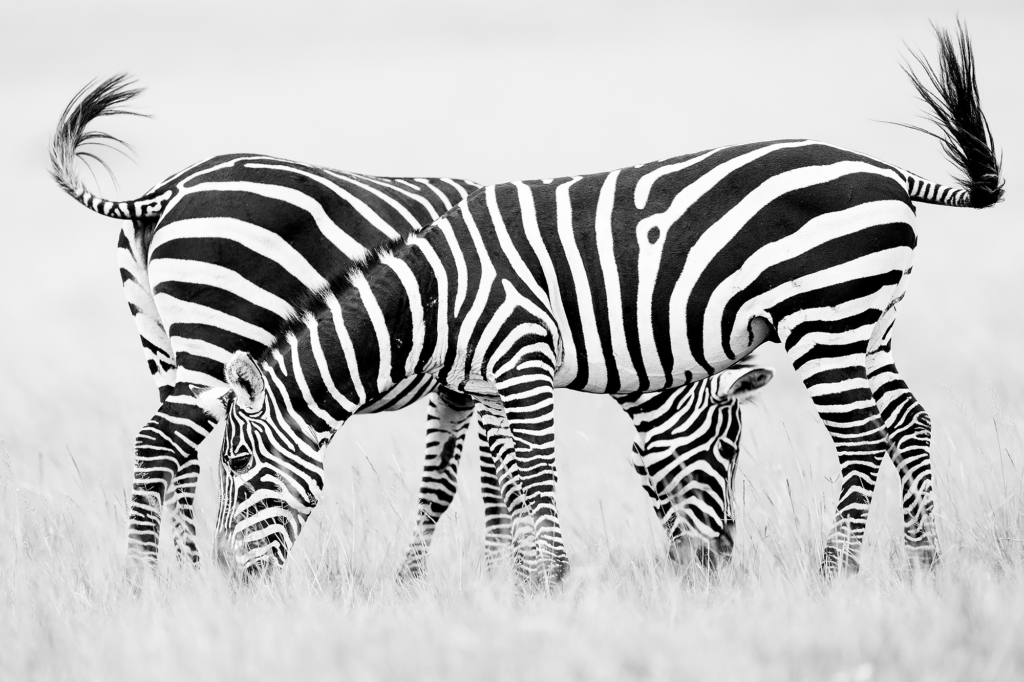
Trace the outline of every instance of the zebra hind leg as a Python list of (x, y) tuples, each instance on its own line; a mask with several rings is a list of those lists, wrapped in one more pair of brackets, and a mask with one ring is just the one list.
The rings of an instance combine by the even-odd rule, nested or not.
[(881, 462), (889, 447), (886, 431), (872, 393), (866, 370), (868, 344), (879, 313), (858, 305), (839, 305), (833, 311), (833, 315), (844, 315), (843, 319), (822, 321), (804, 318), (790, 329), (780, 323), (780, 336), (798, 374), (806, 387), (837, 450), (840, 464), (841, 487), (835, 522), (826, 542), (821, 570), (827, 578), (842, 572), (855, 573), (859, 567), (859, 559), (870, 505), (876, 484)]
[(457, 473), (466, 434), (473, 414), (474, 402), (471, 397), (442, 388), (430, 395), (428, 406), (426, 456), (420, 489), (414, 538), (410, 544), (399, 572), (399, 578), (404, 579), (416, 578), (422, 575), (436, 525), (452, 503), (457, 489)]
[(874, 396), (891, 441), (889, 452), (901, 480), (904, 521), (904, 539), (912, 565), (930, 567), (939, 560), (939, 544), (935, 528), (933, 483), (930, 454), (931, 432), (931, 418), (911, 392), (899, 374), (891, 354), (891, 339), (885, 338), (881, 346), (868, 355), (869, 376)]

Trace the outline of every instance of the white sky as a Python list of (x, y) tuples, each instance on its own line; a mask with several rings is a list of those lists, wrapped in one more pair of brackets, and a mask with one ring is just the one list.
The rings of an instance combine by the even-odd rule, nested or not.
[[(948, 180), (951, 169), (932, 138), (874, 120), (917, 122), (920, 106), (899, 66), (905, 42), (934, 59), (935, 45), (928, 20), (950, 28), (959, 9), (974, 38), (984, 106), (1005, 159), (1008, 201), (982, 214), (923, 208), (924, 234), (937, 245), (922, 255), (921, 290), (940, 291), (942, 267), (959, 267), (961, 252), (973, 258), (970, 278), (961, 271), (965, 302), (1024, 287), (1016, 254), (1024, 249), (1017, 170), (1024, 155), (1021, 69), (1024, 64), (1024, 2), (722, 2), (694, 11), (684, 3), (622, 2), (252, 2), (176, 2), (5, 2), (0, 7), (0, 196), (4, 199), (0, 235), (0, 393), (9, 392), (9, 400), (44, 401), (48, 392), (86, 380), (82, 363), (104, 368), (104, 384), (82, 390), (133, 398), (110, 406), (129, 423), (142, 422), (156, 405), (115, 265), (116, 222), (91, 214), (60, 193), (46, 174), (48, 136), (67, 101), (91, 79), (127, 70), (148, 88), (138, 107), (155, 117), (102, 123), (137, 147), (137, 164), (111, 157), (120, 188), (103, 181), (100, 193), (110, 198), (134, 198), (173, 172), (213, 154), (244, 151), (268, 153), (348, 170), (389, 175), (450, 175), (488, 182), (603, 170), (730, 143), (785, 137), (813, 137), (877, 156), (937, 180)], [(932, 308), (910, 308), (904, 329), (924, 335)]]

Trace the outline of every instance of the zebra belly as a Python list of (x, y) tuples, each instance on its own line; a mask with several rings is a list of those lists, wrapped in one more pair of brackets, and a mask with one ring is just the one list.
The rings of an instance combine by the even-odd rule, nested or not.
[[(556, 388), (567, 388), (593, 393), (629, 393), (637, 391), (654, 392), (705, 378), (730, 367), (749, 354), (771, 336), (772, 328), (761, 312), (746, 317), (745, 324), (738, 324), (728, 341), (731, 357), (718, 343), (718, 350), (707, 354), (704, 359), (710, 366), (711, 372), (694, 357), (687, 342), (674, 346), (673, 365), (676, 371), (666, 372), (663, 363), (633, 364), (627, 353), (612, 351), (614, 364), (603, 362), (604, 356), (600, 351), (589, 354), (585, 368), (587, 383), (575, 381), (581, 376), (579, 364), (575, 355), (564, 354), (563, 361), (556, 370), (554, 384)], [(643, 356), (657, 358), (657, 354), (653, 351)]]

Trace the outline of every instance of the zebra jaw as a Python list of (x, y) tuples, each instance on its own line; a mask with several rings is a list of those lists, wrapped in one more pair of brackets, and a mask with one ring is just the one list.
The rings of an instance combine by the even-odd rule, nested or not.
[(195, 399), (197, 405), (206, 413), (218, 421), (222, 421), (226, 415), (232, 398), (232, 392), (227, 387), (205, 387), (194, 385), (190, 385), (190, 389)]

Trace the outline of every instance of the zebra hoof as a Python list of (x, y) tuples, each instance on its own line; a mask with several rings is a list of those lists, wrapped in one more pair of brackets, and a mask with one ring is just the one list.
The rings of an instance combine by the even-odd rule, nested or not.
[(841, 552), (836, 548), (832, 546), (827, 546), (824, 552), (824, 556), (820, 565), (819, 572), (826, 581), (831, 581), (836, 579), (841, 576), (851, 576), (856, 575), (859, 571), (859, 563), (852, 557), (847, 554)]
[(422, 563), (418, 562), (411, 562), (407, 560), (398, 571), (397, 578), (399, 582), (407, 582), (422, 579), (424, 574)]
[(567, 560), (546, 559), (529, 563), (518, 563), (513, 567), (520, 584), (530, 591), (550, 593), (561, 586), (569, 574), (570, 570), (570, 565)]
[(123, 578), (123, 583), (130, 594), (134, 597), (141, 597), (143, 586), (146, 581), (148, 570), (144, 567), (134, 567), (130, 565), (126, 567)]
[(531, 577), (530, 583), (532, 587), (538, 591), (545, 593), (551, 593), (561, 588), (569, 573), (570, 569), (568, 562), (553, 563), (546, 566), (538, 568)]
[(925, 571), (930, 570), (934, 570), (940, 564), (940, 555), (937, 548), (929, 546), (921, 546), (917, 547), (908, 547), (908, 553), (912, 569)]
[(190, 566), (199, 570), (201, 561), (198, 549), (193, 546), (191, 547), (184, 547), (178, 546), (176, 552), (177, 560), (181, 565)]

